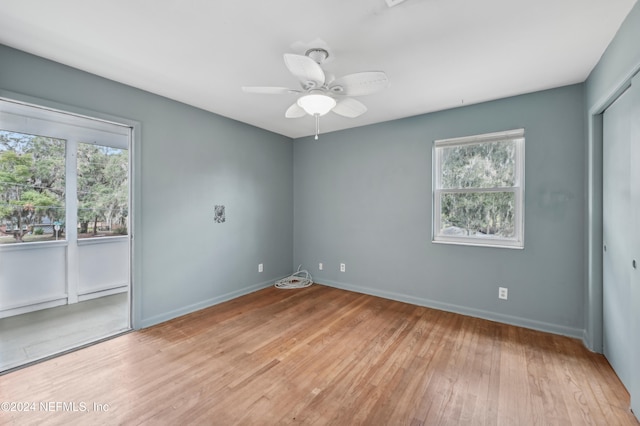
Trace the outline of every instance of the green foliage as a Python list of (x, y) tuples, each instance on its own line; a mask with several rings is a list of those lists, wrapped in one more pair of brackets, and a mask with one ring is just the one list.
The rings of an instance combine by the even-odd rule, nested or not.
[(117, 235), (127, 235), (128, 233), (126, 225), (121, 227), (118, 227), (114, 229), (113, 233)]
[(0, 131), (0, 218), (12, 229), (18, 229), (14, 234), (16, 240), (21, 241), (24, 234), (23, 230), (40, 221), (46, 216), (53, 220), (64, 217), (64, 141), (55, 139)]
[(510, 192), (490, 192), (488, 193), (448, 193), (442, 194), (442, 224), (443, 228), (453, 227), (460, 228), (468, 235), (484, 234), (510, 238), (514, 236), (514, 194)]
[(36, 228), (33, 233), (35, 234), (33, 235), (42, 235), (44, 234), (44, 230), (41, 228)]
[[(515, 194), (507, 189), (515, 185), (515, 144), (510, 141), (441, 147), (441, 187), (443, 191), (441, 195), (441, 231), (452, 234), (497, 236), (509, 238), (514, 236), (514, 220)], [(447, 192), (447, 189), (475, 189), (486, 190), (479, 192)], [(499, 188), (506, 188), (501, 192)]]
[[(21, 242), (26, 230), (46, 218), (51, 221), (65, 222), (64, 204), (66, 191), (65, 178), (65, 154), (66, 144), (64, 140), (10, 132), (0, 130), (0, 220), (8, 225), (8, 229), (20, 231), (12, 233), (17, 241)], [(86, 233), (91, 223), (93, 234), (97, 233), (99, 224), (122, 235), (127, 235), (128, 197), (128, 151), (89, 144), (79, 143), (77, 153), (77, 177), (78, 219), (82, 232)]]
[(442, 148), (442, 188), (488, 188), (511, 187), (515, 185), (515, 144), (510, 141), (495, 142), (447, 147)]
[(80, 144), (78, 148), (78, 199), (79, 203), (78, 216), (81, 234), (89, 231), (89, 224), (93, 224), (92, 231), (96, 235), (98, 222), (107, 222), (108, 226), (114, 228), (118, 225), (126, 225), (126, 220), (128, 213), (128, 151), (124, 150), (88, 144)]

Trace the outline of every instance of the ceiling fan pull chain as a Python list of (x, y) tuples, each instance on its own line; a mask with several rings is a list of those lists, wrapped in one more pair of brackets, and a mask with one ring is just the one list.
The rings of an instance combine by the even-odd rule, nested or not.
[(315, 140), (318, 140), (319, 128), (319, 119), (320, 115), (319, 114), (315, 114), (315, 127), (316, 125), (315, 134)]

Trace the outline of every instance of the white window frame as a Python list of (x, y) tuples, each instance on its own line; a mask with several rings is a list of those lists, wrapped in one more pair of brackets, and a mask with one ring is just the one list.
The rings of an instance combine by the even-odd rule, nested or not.
[[(507, 131), (433, 141), (433, 188), (432, 243), (438, 243), (497, 247), (517, 249), (524, 249), (524, 188), (525, 144), (524, 129), (517, 129)], [(441, 199), (443, 194), (458, 193), (489, 193), (492, 192), (510, 192), (515, 195), (514, 216), (514, 238), (492, 238), (469, 236), (447, 235), (441, 233)], [(510, 187), (480, 188), (443, 188), (441, 180), (442, 172), (442, 148), (448, 148), (456, 146), (475, 145), (511, 140), (515, 143), (514, 186)]]

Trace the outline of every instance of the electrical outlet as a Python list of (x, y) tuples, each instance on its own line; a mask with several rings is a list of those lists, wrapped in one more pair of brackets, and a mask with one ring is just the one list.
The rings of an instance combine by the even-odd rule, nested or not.
[(258, 272), (263, 272), (263, 265), (261, 262), (258, 266)]
[(345, 272), (346, 271), (346, 267), (345, 263), (340, 263), (340, 270), (341, 272)]
[(318, 265), (318, 269), (321, 270), (323, 270), (323, 264), (321, 261)]
[(499, 299), (507, 300), (508, 298), (508, 288), (503, 287), (499, 287), (499, 296), (498, 294)]

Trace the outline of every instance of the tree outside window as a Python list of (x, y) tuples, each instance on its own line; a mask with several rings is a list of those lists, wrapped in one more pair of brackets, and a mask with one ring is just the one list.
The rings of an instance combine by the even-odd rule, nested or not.
[[(67, 190), (65, 186), (66, 140), (0, 130), (0, 244), (45, 241), (64, 239), (66, 218), (65, 201)], [(79, 143), (76, 153), (77, 163), (78, 237), (83, 238), (128, 235), (128, 150), (92, 144)]]
[(78, 207), (79, 238), (104, 236), (127, 235), (128, 199), (128, 150), (104, 146), (80, 143), (78, 147), (77, 163)]
[(63, 223), (65, 218), (65, 140), (5, 131), (0, 131), (0, 243), (51, 240), (59, 236), (54, 235), (54, 223)]

